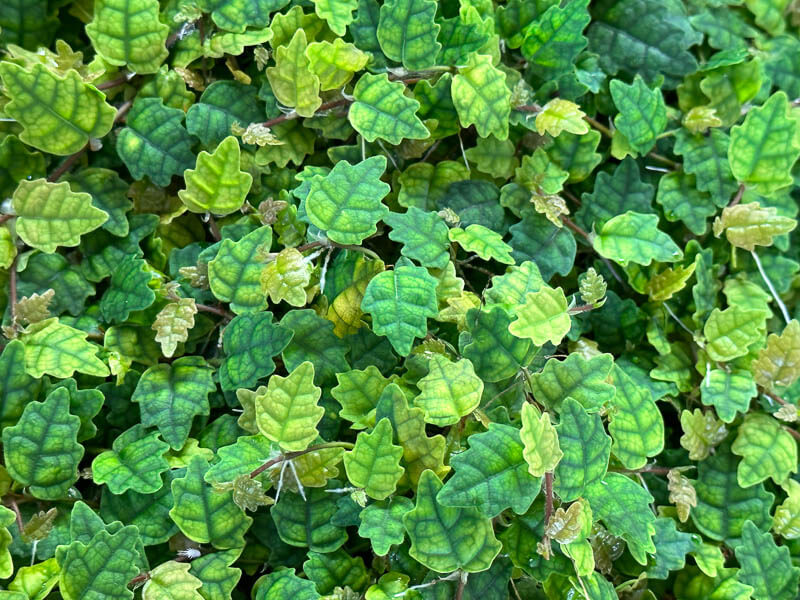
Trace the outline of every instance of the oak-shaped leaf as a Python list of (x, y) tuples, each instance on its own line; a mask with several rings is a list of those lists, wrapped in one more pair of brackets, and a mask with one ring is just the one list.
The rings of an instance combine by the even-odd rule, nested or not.
[(517, 307), (517, 319), (509, 325), (509, 331), (517, 337), (530, 339), (534, 344), (541, 346), (548, 342), (558, 346), (571, 327), (571, 319), (568, 311), (567, 301), (562, 288), (552, 288), (544, 284), (538, 291), (528, 293), (523, 304)]
[(504, 242), (500, 234), (480, 224), (474, 223), (464, 229), (456, 227), (450, 230), (448, 235), (450, 240), (457, 243), (467, 252), (475, 253), (483, 260), (495, 260), (504, 264), (514, 264), (514, 260), (511, 255), (512, 248)]
[(527, 59), (532, 73), (543, 79), (554, 79), (573, 69), (573, 62), (588, 42), (582, 33), (589, 23), (588, 0), (574, 0), (562, 8), (557, 5), (552, 5), (525, 29), (521, 49), (523, 56)]
[(439, 354), (433, 354), (428, 362), (428, 373), (416, 383), (421, 393), (414, 399), (414, 405), (423, 409), (426, 423), (442, 427), (455, 424), (463, 417), (471, 413), (479, 405), (484, 386), (483, 382), (475, 373), (472, 363), (466, 357), (455, 362)]
[(86, 340), (88, 332), (79, 330), (60, 322), (57, 318), (50, 318), (28, 326), (20, 337), (25, 347), (25, 370), (28, 375), (39, 378), (45, 373), (60, 378), (71, 377), (75, 371), (104, 378), (110, 372), (105, 363), (97, 357), (98, 346)]
[(253, 388), (259, 379), (270, 375), (275, 369), (274, 357), (281, 353), (292, 339), (293, 333), (285, 327), (273, 321), (273, 314), (267, 311), (236, 316), (226, 327), (223, 334), (223, 348), (227, 356), (219, 368), (220, 382), (223, 390), (231, 390), (241, 388)]
[(595, 411), (614, 398), (615, 387), (607, 382), (613, 365), (613, 357), (608, 354), (602, 354), (588, 359), (578, 352), (569, 353), (565, 360), (561, 361), (554, 358), (548, 359), (542, 371), (531, 376), (531, 388), (535, 398), (551, 410), (559, 411), (563, 403), (568, 397), (575, 400), (588, 410)]
[(401, 63), (406, 68), (412, 70), (424, 69), (435, 65), (437, 57), (442, 46), (437, 40), (440, 26), (434, 19), (438, 6), (431, 0), (390, 0), (381, 7), (376, 33), (380, 48), (386, 57)]
[(449, 250), (448, 229), (446, 223), (437, 213), (424, 211), (415, 206), (410, 206), (406, 213), (390, 213), (384, 217), (384, 222), (392, 228), (389, 234), (390, 239), (403, 244), (401, 251), (403, 255), (418, 262), (421, 266), (442, 269), (446, 267), (450, 259)]
[(191, 561), (190, 572), (202, 582), (200, 593), (204, 600), (224, 600), (228, 598), (241, 578), (242, 572), (240, 568), (231, 566), (238, 558), (242, 551), (242, 547), (206, 554)]
[(660, 454), (664, 447), (664, 421), (661, 413), (648, 390), (637, 385), (635, 381), (619, 367), (615, 365), (613, 372), (614, 385), (616, 389), (614, 398), (611, 402), (610, 419), (608, 428), (613, 440), (612, 452), (627, 469), (636, 469), (643, 467), (649, 458)]
[(403, 139), (416, 140), (426, 139), (431, 134), (416, 114), (420, 106), (418, 101), (404, 95), (405, 86), (399, 81), (389, 81), (387, 74), (374, 75), (369, 73), (364, 73), (356, 84), (353, 93), (355, 101), (350, 107), (348, 117), (350, 124), (369, 142), (373, 142), (377, 139), (382, 139), (393, 145), (399, 144)]
[(171, 560), (160, 564), (149, 572), (149, 577), (142, 589), (142, 600), (202, 600), (203, 597), (198, 590), (204, 583), (190, 572), (192, 565)]
[(718, 237), (724, 232), (727, 239), (732, 245), (752, 252), (757, 245), (764, 246), (772, 246), (775, 237), (793, 231), (797, 225), (797, 221), (793, 218), (780, 215), (775, 207), (769, 206), (762, 207), (758, 201), (725, 207), (721, 215), (714, 220), (713, 227), (714, 235)]
[(753, 413), (747, 415), (738, 430), (737, 436), (731, 447), (731, 451), (742, 458), (737, 469), (737, 477), (739, 485), (746, 488), (770, 478), (780, 485), (798, 469), (798, 455), (797, 442), (781, 425), (774, 417), (761, 413)]
[(456, 108), (462, 126), (467, 127), (474, 124), (480, 137), (487, 137), (492, 134), (499, 140), (508, 139), (508, 124), (511, 107), (511, 92), (506, 85), (506, 74), (493, 65), (490, 56), (472, 54), (469, 58), (466, 65), (458, 69), (458, 73), (453, 79), (451, 90), (453, 102)]
[(593, 242), (594, 248), (600, 255), (615, 261), (624, 266), (632, 262), (646, 267), (654, 260), (660, 262), (674, 262), (681, 259), (683, 254), (680, 249), (668, 235), (658, 229), (658, 216), (653, 214), (643, 214), (629, 211), (608, 220), (599, 230)]
[(800, 569), (792, 564), (788, 546), (777, 546), (770, 533), (762, 533), (754, 523), (748, 520), (744, 523), (741, 541), (734, 546), (734, 553), (741, 567), (738, 576), (739, 580), (753, 588), (754, 598), (768, 598), (776, 600), (789, 600), (795, 596), (800, 578)]
[(714, 407), (719, 418), (726, 423), (732, 423), (738, 413), (747, 413), (750, 402), (757, 392), (756, 383), (748, 371), (736, 370), (726, 371), (722, 369), (714, 369), (709, 371), (703, 379), (700, 387), (701, 401), (705, 405)]
[(749, 347), (762, 338), (765, 316), (764, 312), (758, 309), (743, 308), (739, 305), (735, 305), (723, 310), (716, 308), (712, 311), (703, 329), (707, 342), (705, 350), (714, 361), (729, 361), (737, 357), (747, 354)]
[(166, 358), (171, 358), (175, 352), (178, 344), (186, 342), (189, 336), (189, 331), (195, 326), (195, 316), (197, 312), (196, 301), (192, 298), (181, 298), (176, 301), (168, 303), (158, 314), (151, 327), (156, 332), (155, 341), (160, 344), (162, 353)]
[(335, 38), (332, 43), (326, 40), (309, 44), (306, 50), (306, 55), (310, 62), (310, 67), (320, 80), (320, 88), (324, 91), (340, 88), (349, 82), (355, 73), (362, 70), (369, 60), (369, 55), (350, 43), (346, 43), (342, 38)]
[(310, 63), (306, 55), (307, 44), (306, 32), (302, 29), (298, 29), (293, 36), (289, 44), (278, 47), (275, 54), (275, 65), (266, 69), (266, 73), (275, 98), (284, 105), (293, 108), (301, 117), (312, 117), (322, 103), (320, 96), (320, 81), (318, 77), (310, 68)]
[(261, 274), (265, 265), (256, 259), (261, 247), (269, 247), (272, 241), (272, 229), (268, 226), (263, 226), (247, 234), (235, 242), (228, 238), (222, 240), (216, 257), (208, 263), (209, 282), (211, 290), (218, 299), (229, 303), (232, 311), (239, 314), (259, 311), (266, 306), (266, 300), (261, 287)]
[(641, 77), (637, 75), (632, 84), (628, 85), (618, 80), (612, 80), (609, 87), (613, 99), (619, 113), (615, 118), (614, 123), (617, 128), (624, 136), (631, 148), (640, 154), (645, 154), (652, 149), (658, 137), (665, 129), (667, 122), (666, 108), (661, 90), (649, 88)]
[[(465, 323), (470, 336), (461, 349), (463, 356), (471, 361), (478, 376), (486, 382), (502, 381), (519, 373), (520, 369), (530, 363), (538, 350), (528, 338), (519, 338), (511, 334), (508, 329), (513, 319), (501, 304), (467, 311)], [(497, 287), (498, 293), (501, 288)]]
[(119, 495), (130, 489), (138, 493), (147, 494), (157, 492), (162, 486), (161, 474), (170, 467), (164, 456), (170, 446), (159, 439), (159, 432), (146, 432), (143, 425), (137, 424), (124, 432), (113, 441), (112, 450), (101, 453), (92, 462), (93, 479), (98, 485), (106, 484), (113, 493)]
[(776, 387), (787, 387), (793, 384), (800, 375), (800, 322), (794, 319), (786, 325), (781, 334), (770, 334), (767, 338), (766, 346), (760, 350), (756, 359), (752, 362), (750, 367), (756, 383), (767, 389), (772, 389)]
[(147, 270), (147, 263), (142, 259), (133, 256), (129, 256), (119, 264), (112, 274), (110, 284), (100, 301), (100, 308), (104, 318), (109, 323), (123, 323), (128, 320), (131, 312), (145, 309), (155, 301), (155, 294), (148, 284), (152, 277), (151, 271)]
[(294, 569), (282, 567), (265, 576), (257, 581), (254, 600), (280, 600), (286, 598), (291, 598), (295, 600), (322, 600), (317, 591), (314, 582), (297, 576)]
[(527, 402), (522, 405), (521, 416), (522, 427), (519, 433), (520, 439), (523, 444), (523, 457), (527, 465), (528, 472), (535, 477), (542, 477), (546, 472), (554, 470), (560, 461), (564, 454), (560, 447), (558, 435), (547, 412), (541, 413), (531, 404)]
[(394, 492), (398, 482), (404, 471), (400, 464), (400, 460), (403, 453), (403, 448), (392, 443), (393, 429), (390, 419), (383, 417), (376, 425), (371, 433), (363, 432), (359, 433), (356, 439), (355, 447), (344, 455), (344, 464), (348, 479), (356, 487), (363, 488), (368, 496), (377, 500), (384, 500)]
[(278, 502), (271, 508), (270, 512), (280, 538), (286, 544), (297, 547), (306, 547), (315, 552), (333, 552), (342, 546), (347, 540), (348, 536), (345, 529), (332, 523), (331, 519), (338, 509), (335, 494), (328, 493), (324, 488), (305, 489), (305, 498), (294, 492), (282, 493)]
[(369, 539), (373, 550), (378, 556), (385, 556), (393, 545), (400, 545), (405, 538), (405, 531), (402, 520), (404, 515), (410, 511), (414, 506), (411, 500), (402, 496), (395, 496), (381, 502), (371, 503), (359, 513), (360, 523), (358, 529), (359, 536)]

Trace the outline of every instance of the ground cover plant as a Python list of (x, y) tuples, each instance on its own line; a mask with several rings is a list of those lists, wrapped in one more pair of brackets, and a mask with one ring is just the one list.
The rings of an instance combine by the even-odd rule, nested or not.
[(0, 362), (0, 600), (73, 600), (562, 599), (793, 600), (800, 580), (800, 493), (797, 410), (800, 393), (800, 254), (795, 164), (800, 154), (800, 3), (793, 0), (384, 0), (4, 0), (0, 5), (0, 305), (3, 311)]

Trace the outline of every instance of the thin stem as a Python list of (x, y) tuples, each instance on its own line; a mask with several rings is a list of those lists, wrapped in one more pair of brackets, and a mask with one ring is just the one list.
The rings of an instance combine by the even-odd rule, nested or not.
[(135, 586), (146, 581), (150, 578), (150, 572), (143, 572), (138, 575), (130, 580), (127, 585), (130, 586)]
[(53, 183), (59, 180), (65, 173), (69, 171), (84, 153), (88, 150), (89, 146), (88, 143), (77, 152), (68, 157), (47, 177), (47, 181)]
[(341, 448), (352, 449), (354, 444), (346, 442), (329, 442), (312, 446), (304, 450), (285, 453), (267, 461), (250, 473), (250, 478), (253, 479), (270, 468), (284, 461), (291, 460), (305, 454), (328, 448)]
[(9, 220), (15, 217), (17, 215), (11, 214), (2, 214), (4, 215), (0, 215), (0, 224), (4, 223)]
[(215, 220), (209, 212), (207, 215), (208, 219), (209, 228), (213, 238), (217, 241), (221, 241), (221, 234), (218, 226)]
[(731, 207), (735, 206), (740, 203), (746, 188), (744, 184), (740, 184), (740, 185), (733, 199), (729, 205)]
[(576, 314), (593, 310), (596, 307), (592, 304), (586, 304), (573, 307), (568, 310), (569, 314)]
[(696, 334), (684, 324), (671, 309), (667, 303), (663, 302), (662, 304), (667, 312), (676, 322), (682, 328), (694, 338)]
[(584, 120), (586, 120), (591, 126), (599, 131), (604, 135), (609, 138), (613, 137), (613, 133), (610, 129), (593, 118), (588, 116), (584, 116)]
[(762, 277), (778, 306), (787, 325), (791, 321), (787, 308), (778, 295), (776, 290), (766, 273), (756, 252), (753, 250), (751, 254)]
[(213, 306), (198, 303), (194, 306), (196, 306), (197, 310), (210, 313), (215, 314), (229, 320), (233, 320), (234, 316), (233, 314), (221, 308)]
[(553, 512), (553, 471), (549, 471), (545, 473), (544, 481), (545, 487), (545, 505), (544, 526), (546, 530)]
[(129, 80), (128, 74), (123, 74), (115, 79), (103, 82), (95, 86), (97, 90), (105, 90), (110, 89), (116, 87), (125, 83)]
[(654, 465), (650, 465), (641, 468), (632, 470), (628, 469), (620, 469), (610, 468), (609, 470), (613, 472), (621, 473), (626, 474), (634, 474), (647, 473), (665, 475), (674, 468), (681, 468), (679, 467), (662, 467)]
[(561, 215), (561, 219), (564, 224), (569, 228), (576, 233), (580, 235), (592, 246), (592, 241), (588, 233), (576, 224), (568, 217), (565, 215)]
[(9, 269), (9, 305), (12, 327), (15, 327), (16, 317), (17, 289), (16, 267), (18, 255), (15, 256)]
[(779, 396), (771, 392), (764, 390), (763, 393), (770, 398), (779, 404), (783, 406), (785, 406), (789, 404)]
[(128, 112), (131, 108), (133, 104), (133, 100), (131, 99), (122, 104), (118, 109), (114, 119), (115, 124), (120, 122), (124, 119)]
[(454, 600), (462, 600), (464, 594), (466, 583), (467, 583), (468, 575), (466, 572), (461, 572), (459, 579), (458, 585), (455, 596), (454, 595)]
[(797, 431), (787, 426), (782, 426), (782, 428), (793, 436), (796, 440), (800, 441), (800, 432)]
[(542, 111), (542, 107), (538, 104), (534, 103), (535, 104), (517, 106), (514, 109), (522, 112), (537, 113)]
[(670, 167), (671, 169), (675, 170), (680, 169), (681, 165), (678, 163), (660, 154), (654, 152), (650, 152), (647, 156)]
[(11, 508), (15, 514), (16, 519), (16, 523), (18, 527), (18, 532), (21, 536), (24, 528), (22, 516), (19, 508), (15, 499), (10, 497), (9, 504)]

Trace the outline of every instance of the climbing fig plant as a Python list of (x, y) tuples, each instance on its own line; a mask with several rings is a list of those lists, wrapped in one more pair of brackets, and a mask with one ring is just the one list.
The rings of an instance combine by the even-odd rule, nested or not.
[(475, 600), (795, 600), (800, 587), (800, 237), (800, 2), (786, 0), (2, 0), (0, 15), (0, 600)]

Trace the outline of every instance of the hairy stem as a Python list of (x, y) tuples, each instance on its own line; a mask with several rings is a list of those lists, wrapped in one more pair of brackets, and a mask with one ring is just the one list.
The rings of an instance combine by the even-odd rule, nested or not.
[(254, 478), (270, 468), (284, 461), (296, 458), (305, 454), (328, 448), (339, 448), (352, 449), (354, 444), (346, 442), (329, 442), (312, 446), (304, 450), (285, 453), (278, 456), (266, 462), (254, 470), (250, 474), (250, 479)]

